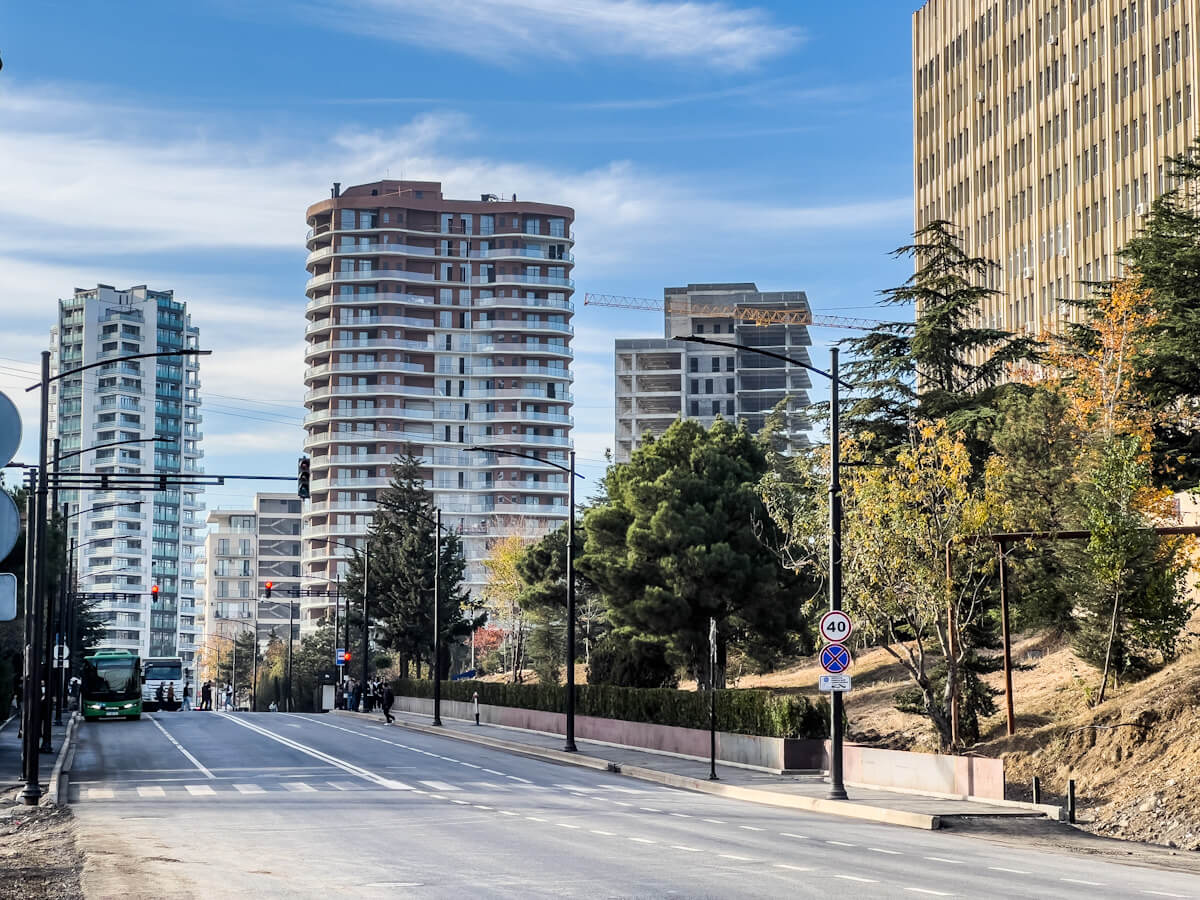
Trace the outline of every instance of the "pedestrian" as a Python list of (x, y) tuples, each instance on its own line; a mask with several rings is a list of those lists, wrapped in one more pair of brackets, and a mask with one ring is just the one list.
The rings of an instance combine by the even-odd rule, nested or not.
[(269, 711), (274, 712), (278, 712), (278, 705), (276, 701), (272, 700), (269, 706)]
[(356, 679), (350, 678), (350, 697), (349, 702), (351, 711), (357, 712), (358, 710), (360, 695), (360, 686)]
[(233, 703), (234, 689), (232, 683), (226, 683), (224, 694), (224, 707), (226, 711), (233, 711)]
[(391, 713), (391, 709), (394, 704), (394, 694), (390, 685), (388, 684), (382, 688), (381, 705), (384, 714), (386, 723), (390, 724), (394, 719)]
[(342, 685), (338, 684), (335, 689), (335, 709), (345, 709), (345, 692)]
[(164, 685), (160, 682), (156, 688), (154, 696), (157, 707), (162, 708), (164, 704)]
[(182, 706), (182, 711), (192, 711), (191, 696), (191, 687), (190, 682), (186, 682), (183, 689)]
[(201, 687), (201, 701), (200, 710), (212, 711), (212, 686), (211, 681), (206, 680)]
[(167, 694), (167, 709), (174, 710), (176, 701), (175, 691), (173, 682), (168, 685)]

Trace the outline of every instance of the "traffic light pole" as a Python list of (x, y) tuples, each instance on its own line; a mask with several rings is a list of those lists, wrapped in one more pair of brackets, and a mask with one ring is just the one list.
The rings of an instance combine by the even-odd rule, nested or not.
[(432, 725), (437, 726), (443, 726), (440, 715), (441, 695), (441, 649), (442, 645), (439, 616), (440, 598), (441, 517), (440, 508), (435, 510), (435, 548), (433, 598), (433, 630), (434, 646), (433, 661), (434, 669), (433, 673), (434, 715)]

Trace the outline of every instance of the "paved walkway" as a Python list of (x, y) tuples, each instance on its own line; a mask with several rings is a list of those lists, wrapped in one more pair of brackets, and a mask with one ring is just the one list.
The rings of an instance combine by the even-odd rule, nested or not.
[[(7, 791), (23, 784), (21, 768), (21, 742), (18, 737), (19, 725), (19, 716), (13, 716), (5, 725), (6, 715), (4, 720), (0, 720), (0, 792)], [(45, 790), (66, 730), (66, 724), (69, 720), (69, 714), (64, 714), (63, 726), (52, 726), (52, 753), (40, 753), (39, 778)]]
[[(1042, 813), (1025, 807), (941, 798), (872, 788), (847, 786), (850, 803), (882, 810), (893, 810), (943, 818), (976, 816), (1041, 817)], [(624, 769), (637, 767), (668, 775), (707, 781), (710, 773), (709, 762), (627, 747), (576, 739), (579, 755), (614, 763)], [(825, 800), (828, 794), (828, 780), (822, 775), (778, 775), (717, 763), (718, 784), (771, 794)], [(485, 724), (477, 726), (472, 723), (443, 716), (443, 729), (448, 735), (459, 734), (466, 738), (482, 738), (522, 745), (541, 750), (562, 751), (564, 742), (563, 736)], [(425, 728), (431, 725), (432, 717), (412, 712), (402, 711), (394, 714), (398, 724), (410, 724)], [(380, 714), (338, 713), (378, 721), (382, 719)]]

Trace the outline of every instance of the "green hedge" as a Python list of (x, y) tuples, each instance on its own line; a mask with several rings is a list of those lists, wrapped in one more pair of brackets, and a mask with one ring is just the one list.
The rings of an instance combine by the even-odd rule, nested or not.
[[(764, 691), (730, 689), (717, 693), (717, 727), (720, 731), (770, 737), (823, 738), (828, 736), (829, 708), (825, 699), (814, 703), (801, 696), (777, 696)], [(600, 685), (579, 685), (576, 689), (576, 711), (580, 715), (702, 729), (709, 728), (709, 695), (705, 693), (667, 689), (645, 689)], [(562, 712), (565, 706), (565, 686), (510, 684), (463, 680), (442, 682), (442, 698), (453, 701), (470, 702), (476, 691), (482, 704), (555, 712)], [(433, 683), (428, 680), (398, 679), (392, 683), (395, 695), (429, 699), (433, 694)]]

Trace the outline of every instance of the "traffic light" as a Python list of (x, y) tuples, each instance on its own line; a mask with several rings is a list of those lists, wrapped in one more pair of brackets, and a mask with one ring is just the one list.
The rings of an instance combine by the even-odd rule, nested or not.
[(264, 586), (265, 588), (265, 599), (270, 599), (273, 586), (273, 581), (267, 581)]
[(310, 459), (306, 456), (301, 456), (298, 461), (297, 492), (300, 499), (307, 499), (310, 497)]
[(344, 652), (343, 657), (344, 662), (348, 664), (351, 660), (352, 656), (351, 652), (347, 650)]
[(152, 598), (156, 599), (159, 592), (159, 586), (155, 584), (156, 585), (152, 585), (151, 590)]

